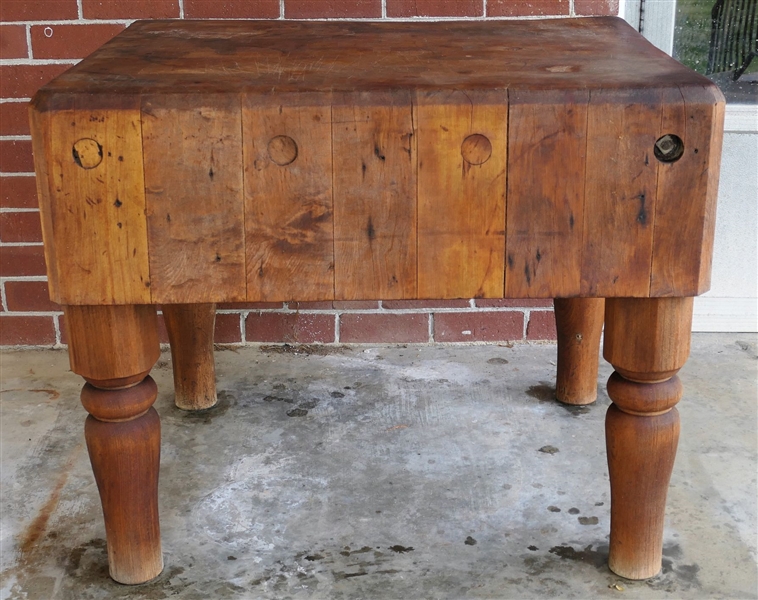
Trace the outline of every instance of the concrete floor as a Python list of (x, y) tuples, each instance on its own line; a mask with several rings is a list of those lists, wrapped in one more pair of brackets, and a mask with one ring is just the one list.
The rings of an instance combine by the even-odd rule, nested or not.
[[(755, 335), (695, 334), (691, 359), (683, 371), (682, 437), (669, 496), (662, 574), (645, 582), (624, 581), (606, 569), (609, 496), (602, 423), (609, 401), (603, 385), (596, 405), (570, 409), (553, 401), (555, 346), (547, 345), (412, 346), (320, 348), (313, 352), (268, 347), (216, 352), (220, 406), (204, 413), (185, 413), (173, 407), (170, 360), (165, 352), (153, 373), (161, 391), (156, 404), (164, 425), (160, 490), (165, 569), (158, 579), (142, 586), (124, 587), (108, 579), (104, 533), (96, 487), (88, 465), (82, 428), (85, 413), (78, 402), (80, 379), (69, 371), (66, 353), (59, 351), (15, 351), (2, 354), (2, 468), (1, 597), (37, 599), (408, 598), (758, 598), (756, 479), (758, 368)], [(602, 362), (600, 382), (606, 381), (611, 367)], [(556, 453), (540, 452), (545, 445), (559, 449)]]

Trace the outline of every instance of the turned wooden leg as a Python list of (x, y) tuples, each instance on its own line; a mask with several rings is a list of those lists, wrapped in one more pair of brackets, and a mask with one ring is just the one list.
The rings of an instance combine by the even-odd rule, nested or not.
[(69, 306), (64, 308), (69, 336), (69, 354), (72, 371), (87, 379), (81, 394), (82, 404), (89, 413), (85, 425), (85, 438), (102, 505), (106, 532), (110, 575), (116, 581), (127, 584), (143, 583), (159, 575), (163, 568), (158, 513), (158, 483), (160, 448), (160, 422), (157, 412), (152, 407), (157, 395), (156, 383), (147, 375), (160, 354), (154, 306), (138, 305), (134, 306)]
[(613, 572), (629, 579), (645, 579), (655, 575), (661, 570), (665, 503), (679, 436), (679, 416), (675, 406), (682, 396), (682, 386), (676, 374), (688, 358), (691, 338), (692, 298), (610, 299), (606, 300), (604, 357), (616, 368), (607, 385), (608, 394), (613, 402), (606, 416), (606, 436), (611, 492), (611, 526), (609, 566)]
[(604, 298), (555, 298), (554, 303), (558, 347), (557, 358), (556, 399), (564, 403), (574, 405), (583, 405), (595, 402), (597, 395), (597, 383), (599, 360), (599, 349), (604, 317)]
[(176, 406), (185, 410), (195, 410), (211, 408), (217, 403), (213, 346), (215, 319), (215, 304), (169, 304), (162, 307), (170, 342), (173, 370)]

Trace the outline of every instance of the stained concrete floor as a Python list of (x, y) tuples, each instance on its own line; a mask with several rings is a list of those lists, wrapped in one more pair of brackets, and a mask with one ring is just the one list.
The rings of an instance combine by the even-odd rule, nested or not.
[[(2, 353), (1, 597), (34, 599), (419, 598), (758, 598), (756, 452), (757, 448), (758, 358), (755, 335), (695, 334), (692, 357), (683, 371), (682, 436), (669, 495), (662, 574), (645, 582), (623, 581), (606, 568), (609, 521), (609, 495), (602, 422), (609, 402), (603, 386), (595, 406), (570, 409), (553, 401), (555, 347), (550, 345), (361, 347), (308, 349), (244, 348), (216, 352), (220, 406), (204, 413), (185, 413), (172, 406), (170, 359), (165, 351), (153, 373), (161, 391), (156, 404), (163, 423), (160, 495), (165, 571), (154, 582), (126, 587), (108, 580), (104, 534), (96, 488), (88, 465), (82, 430), (84, 412), (77, 399), (81, 380), (68, 370), (67, 355), (61, 351), (19, 351)], [(600, 381), (605, 382), (611, 368), (602, 362)]]

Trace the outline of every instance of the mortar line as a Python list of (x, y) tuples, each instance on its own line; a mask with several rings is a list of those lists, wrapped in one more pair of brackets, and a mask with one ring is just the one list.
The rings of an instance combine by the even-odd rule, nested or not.
[(26, 39), (27, 47), (27, 55), (29, 59), (33, 59), (32, 43), (31, 36), (31, 26), (27, 24), (25, 28)]
[(4, 312), (9, 312), (6, 295), (5, 288), (5, 282), (0, 280), (0, 303)]

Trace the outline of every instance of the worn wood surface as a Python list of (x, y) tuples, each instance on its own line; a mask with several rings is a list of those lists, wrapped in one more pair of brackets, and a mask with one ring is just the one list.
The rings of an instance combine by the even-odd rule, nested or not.
[(69, 341), (69, 352), (72, 370), (88, 379), (81, 394), (82, 404), (89, 413), (85, 425), (85, 437), (90, 459), (100, 495), (104, 517), (110, 574), (115, 581), (128, 584), (143, 583), (159, 575), (163, 568), (158, 511), (158, 481), (160, 457), (160, 419), (152, 406), (157, 396), (157, 386), (148, 374), (160, 354), (156, 324), (155, 307), (150, 305), (133, 306), (75, 306), (65, 307)]
[(617, 574), (630, 579), (645, 579), (655, 575), (661, 570), (665, 503), (679, 436), (679, 416), (675, 406), (682, 396), (682, 386), (675, 374), (684, 364), (689, 353), (691, 333), (692, 298), (616, 298), (606, 300), (604, 356), (616, 369), (608, 381), (608, 394), (613, 402), (606, 416), (606, 437), (611, 493), (611, 526), (609, 568)]
[(586, 91), (554, 92), (512, 91), (509, 96), (507, 227), (507, 270), (505, 297), (530, 297), (575, 296), (581, 293), (581, 267), (583, 244), (587, 134), (587, 105), (590, 97)]
[(331, 114), (328, 97), (307, 96), (294, 99), (292, 104), (266, 105), (268, 100), (255, 97), (246, 98), (243, 103), (243, 117), (245, 192), (245, 214), (248, 296), (249, 301), (328, 300), (334, 299), (334, 267)]
[[(392, 299), (415, 298), (417, 293), (416, 274), (416, 167), (417, 157), (412, 98), (406, 92), (383, 97), (371, 95), (342, 95), (332, 108), (333, 122), (335, 223), (334, 238), (335, 260), (335, 294), (338, 299), (381, 298)], [(359, 271), (362, 277), (354, 277)]]
[(214, 339), (216, 308), (215, 304), (165, 304), (161, 307), (170, 342), (174, 387), (175, 406), (184, 410), (201, 410), (213, 407), (217, 402), (214, 353)]
[[(51, 297), (66, 304), (91, 304), (498, 297), (632, 297), (696, 295), (708, 288), (724, 98), (715, 86), (654, 48), (619, 18), (592, 18), (509, 22), (388, 23), (237, 21), (137, 22), (101, 49), (38, 91), (31, 109)], [(677, 162), (661, 163), (652, 147), (666, 135), (680, 136), (686, 150)], [(98, 159), (103, 139), (120, 152)]]
[(419, 298), (502, 297), (504, 285), (507, 101), (506, 92), (470, 93), (455, 91), (420, 93), (418, 100), (418, 292)]
[(135, 23), (113, 40), (47, 86), (43, 95), (77, 90), (118, 95), (142, 93), (147, 90), (169, 93), (180, 91), (205, 93), (232, 92), (275, 94), (306, 91), (347, 92), (359, 90), (434, 89), (496, 89), (509, 86), (520, 89), (590, 89), (672, 87), (707, 81), (657, 50), (622, 19), (614, 17), (507, 21), (407, 22), (188, 21), (144, 21)]
[[(142, 145), (139, 104), (135, 102), (121, 109), (89, 109), (85, 98), (75, 97), (68, 109), (33, 117), (32, 123), (35, 127), (35, 147), (40, 153), (36, 158), (40, 173), (40, 200), (44, 237), (50, 250), (48, 256), (52, 297), (58, 302), (72, 304), (150, 303), (151, 299), (145, 217), (145, 195), (142, 164)], [(78, 153), (84, 148), (90, 149), (88, 155)]]
[(600, 343), (604, 318), (604, 300), (593, 298), (555, 298), (554, 309), (557, 333), (557, 355), (556, 398), (565, 404), (578, 405), (590, 404), (596, 400), (599, 363)]
[(243, 191), (241, 114), (239, 99), (232, 97), (209, 98), (187, 95), (150, 96), (143, 99), (142, 118), (147, 225), (150, 260), (152, 301), (158, 303), (181, 303), (203, 298), (208, 302), (225, 301), (241, 301), (246, 299), (244, 210)]
[(158, 339), (156, 309), (151, 305), (111, 306), (64, 306), (65, 322), (68, 334), (69, 356), (72, 371), (90, 381), (98, 382), (111, 381), (106, 387), (120, 387), (141, 381), (148, 373), (160, 355), (160, 348)]
[(654, 299), (632, 298), (608, 298), (605, 304), (605, 328), (603, 344), (603, 356), (622, 376), (633, 381), (661, 381), (670, 378), (684, 365), (689, 355), (690, 345), (693, 302), (691, 298), (658, 298)]
[(678, 412), (675, 407), (662, 415), (647, 417), (628, 414), (613, 404), (608, 410), (606, 420), (606, 436), (611, 492), (611, 527), (609, 567), (614, 573), (628, 579), (644, 579), (655, 576), (661, 569), (664, 520), (667, 491), (674, 462), (680, 429)]
[(685, 147), (682, 158), (676, 162), (659, 164), (650, 296), (696, 295), (707, 291), (710, 286), (711, 263), (719, 169), (723, 134), (724, 104), (715, 102), (711, 91), (701, 87), (694, 86), (682, 89), (683, 103), (670, 103), (663, 106), (661, 133), (679, 132)]
[(648, 296), (656, 195), (657, 160), (653, 155), (653, 147), (658, 136), (661, 109), (658, 94), (649, 91), (634, 93), (600, 91), (592, 93), (588, 109), (587, 142), (587, 166), (585, 192), (581, 295), (601, 297), (628, 296)]

